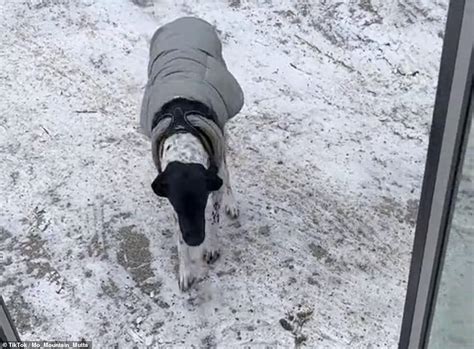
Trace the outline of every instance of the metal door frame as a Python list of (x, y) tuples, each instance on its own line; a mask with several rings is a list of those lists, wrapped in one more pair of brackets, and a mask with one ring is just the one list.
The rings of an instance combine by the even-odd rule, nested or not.
[(399, 349), (426, 348), (436, 299), (441, 269), (443, 263), (452, 215), (454, 200), (456, 196), (459, 177), (471, 116), (468, 115), (470, 99), (472, 95), (474, 60), (473, 50), (474, 34), (474, 0), (451, 0), (449, 7), (445, 32), (435, 104), (422, 189), (415, 232), (411, 264), (399, 344)]

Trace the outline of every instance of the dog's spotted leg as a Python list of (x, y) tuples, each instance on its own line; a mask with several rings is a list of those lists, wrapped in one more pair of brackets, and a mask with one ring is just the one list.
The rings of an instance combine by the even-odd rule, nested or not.
[(223, 181), (223, 202), (224, 208), (226, 213), (230, 218), (235, 219), (239, 216), (239, 209), (232, 190), (230, 182), (229, 173), (224, 155), (224, 159), (219, 169), (219, 174)]
[(211, 193), (211, 199), (208, 205), (207, 209), (209, 213), (209, 217), (208, 224), (209, 228), (206, 234), (204, 245), (204, 250), (203, 257), (206, 263), (210, 264), (215, 262), (220, 256), (218, 239), (218, 235), (220, 219), (220, 215), (222, 202), (223, 192), (223, 187), (219, 191)]

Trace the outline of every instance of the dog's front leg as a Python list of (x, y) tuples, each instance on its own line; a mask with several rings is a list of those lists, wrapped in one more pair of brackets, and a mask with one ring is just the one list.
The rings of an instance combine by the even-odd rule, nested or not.
[(209, 208), (208, 206), (209, 218), (208, 222), (209, 224), (209, 228), (207, 231), (204, 246), (204, 250), (203, 257), (205, 261), (209, 264), (214, 263), (220, 256), (218, 239), (218, 235), (220, 220), (220, 214), (222, 202), (223, 194), (223, 187), (217, 191), (212, 193)]
[(191, 247), (186, 244), (183, 239), (179, 226), (177, 218), (175, 214), (174, 218), (176, 223), (176, 230), (177, 246), (178, 258), (179, 282), (178, 280), (179, 288), (183, 291), (189, 289), (195, 280), (195, 275), (193, 266), (193, 262), (191, 254)]
[[(190, 250), (189, 252), (190, 247), (185, 243), (181, 237), (180, 237), (178, 241), (178, 248), (179, 270), (179, 286), (182, 291), (186, 291), (192, 285), (195, 280), (193, 269), (193, 265), (192, 261), (190, 257)], [(181, 234), (178, 232), (179, 236)]]
[(224, 154), (224, 158), (219, 170), (219, 174), (223, 181), (223, 202), (225, 211), (227, 215), (231, 218), (236, 219), (239, 215), (239, 209), (232, 190), (229, 173), (226, 162), (226, 157)]

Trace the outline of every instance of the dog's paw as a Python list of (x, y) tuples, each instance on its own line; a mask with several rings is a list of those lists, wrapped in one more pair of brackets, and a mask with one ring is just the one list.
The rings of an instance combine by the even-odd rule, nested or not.
[(190, 271), (186, 268), (180, 266), (179, 271), (179, 282), (178, 280), (179, 287), (181, 291), (187, 291), (193, 284), (195, 280), (195, 278)]
[(235, 203), (231, 204), (225, 205), (225, 211), (228, 216), (233, 219), (237, 219), (238, 218), (240, 213), (239, 210), (239, 209)]
[(206, 249), (203, 254), (203, 260), (208, 264), (212, 264), (220, 257), (220, 253), (219, 249)]
[(238, 218), (239, 214), (240, 214), (238, 206), (236, 201), (233, 196), (234, 195), (229, 194), (224, 197), (224, 209), (228, 217), (234, 219)]

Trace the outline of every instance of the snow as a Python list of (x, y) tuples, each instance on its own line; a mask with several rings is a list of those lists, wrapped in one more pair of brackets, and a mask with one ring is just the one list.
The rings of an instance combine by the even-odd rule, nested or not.
[[(229, 1), (113, 0), (37, 0), (0, 2), (0, 194), (0, 250), (5, 251), (0, 266), (0, 288), (23, 339), (48, 340), (87, 339), (96, 346), (144, 344), (174, 347), (250, 347), (393, 348), (397, 345), (417, 209), (438, 73), (447, 1), (386, 1), (233, 0)], [(182, 15), (197, 15), (216, 25), (223, 41), (225, 60), (245, 91), (246, 103), (241, 113), (229, 123), (231, 176), (242, 213), (239, 222), (224, 221), (221, 232), (222, 257), (188, 294), (178, 291), (176, 269), (177, 260), (171, 209), (149, 189), (155, 174), (148, 141), (138, 130), (138, 113), (146, 77), (149, 39), (157, 27)], [(314, 312), (298, 331), (284, 330), (279, 319), (297, 318), (304, 308)]]

